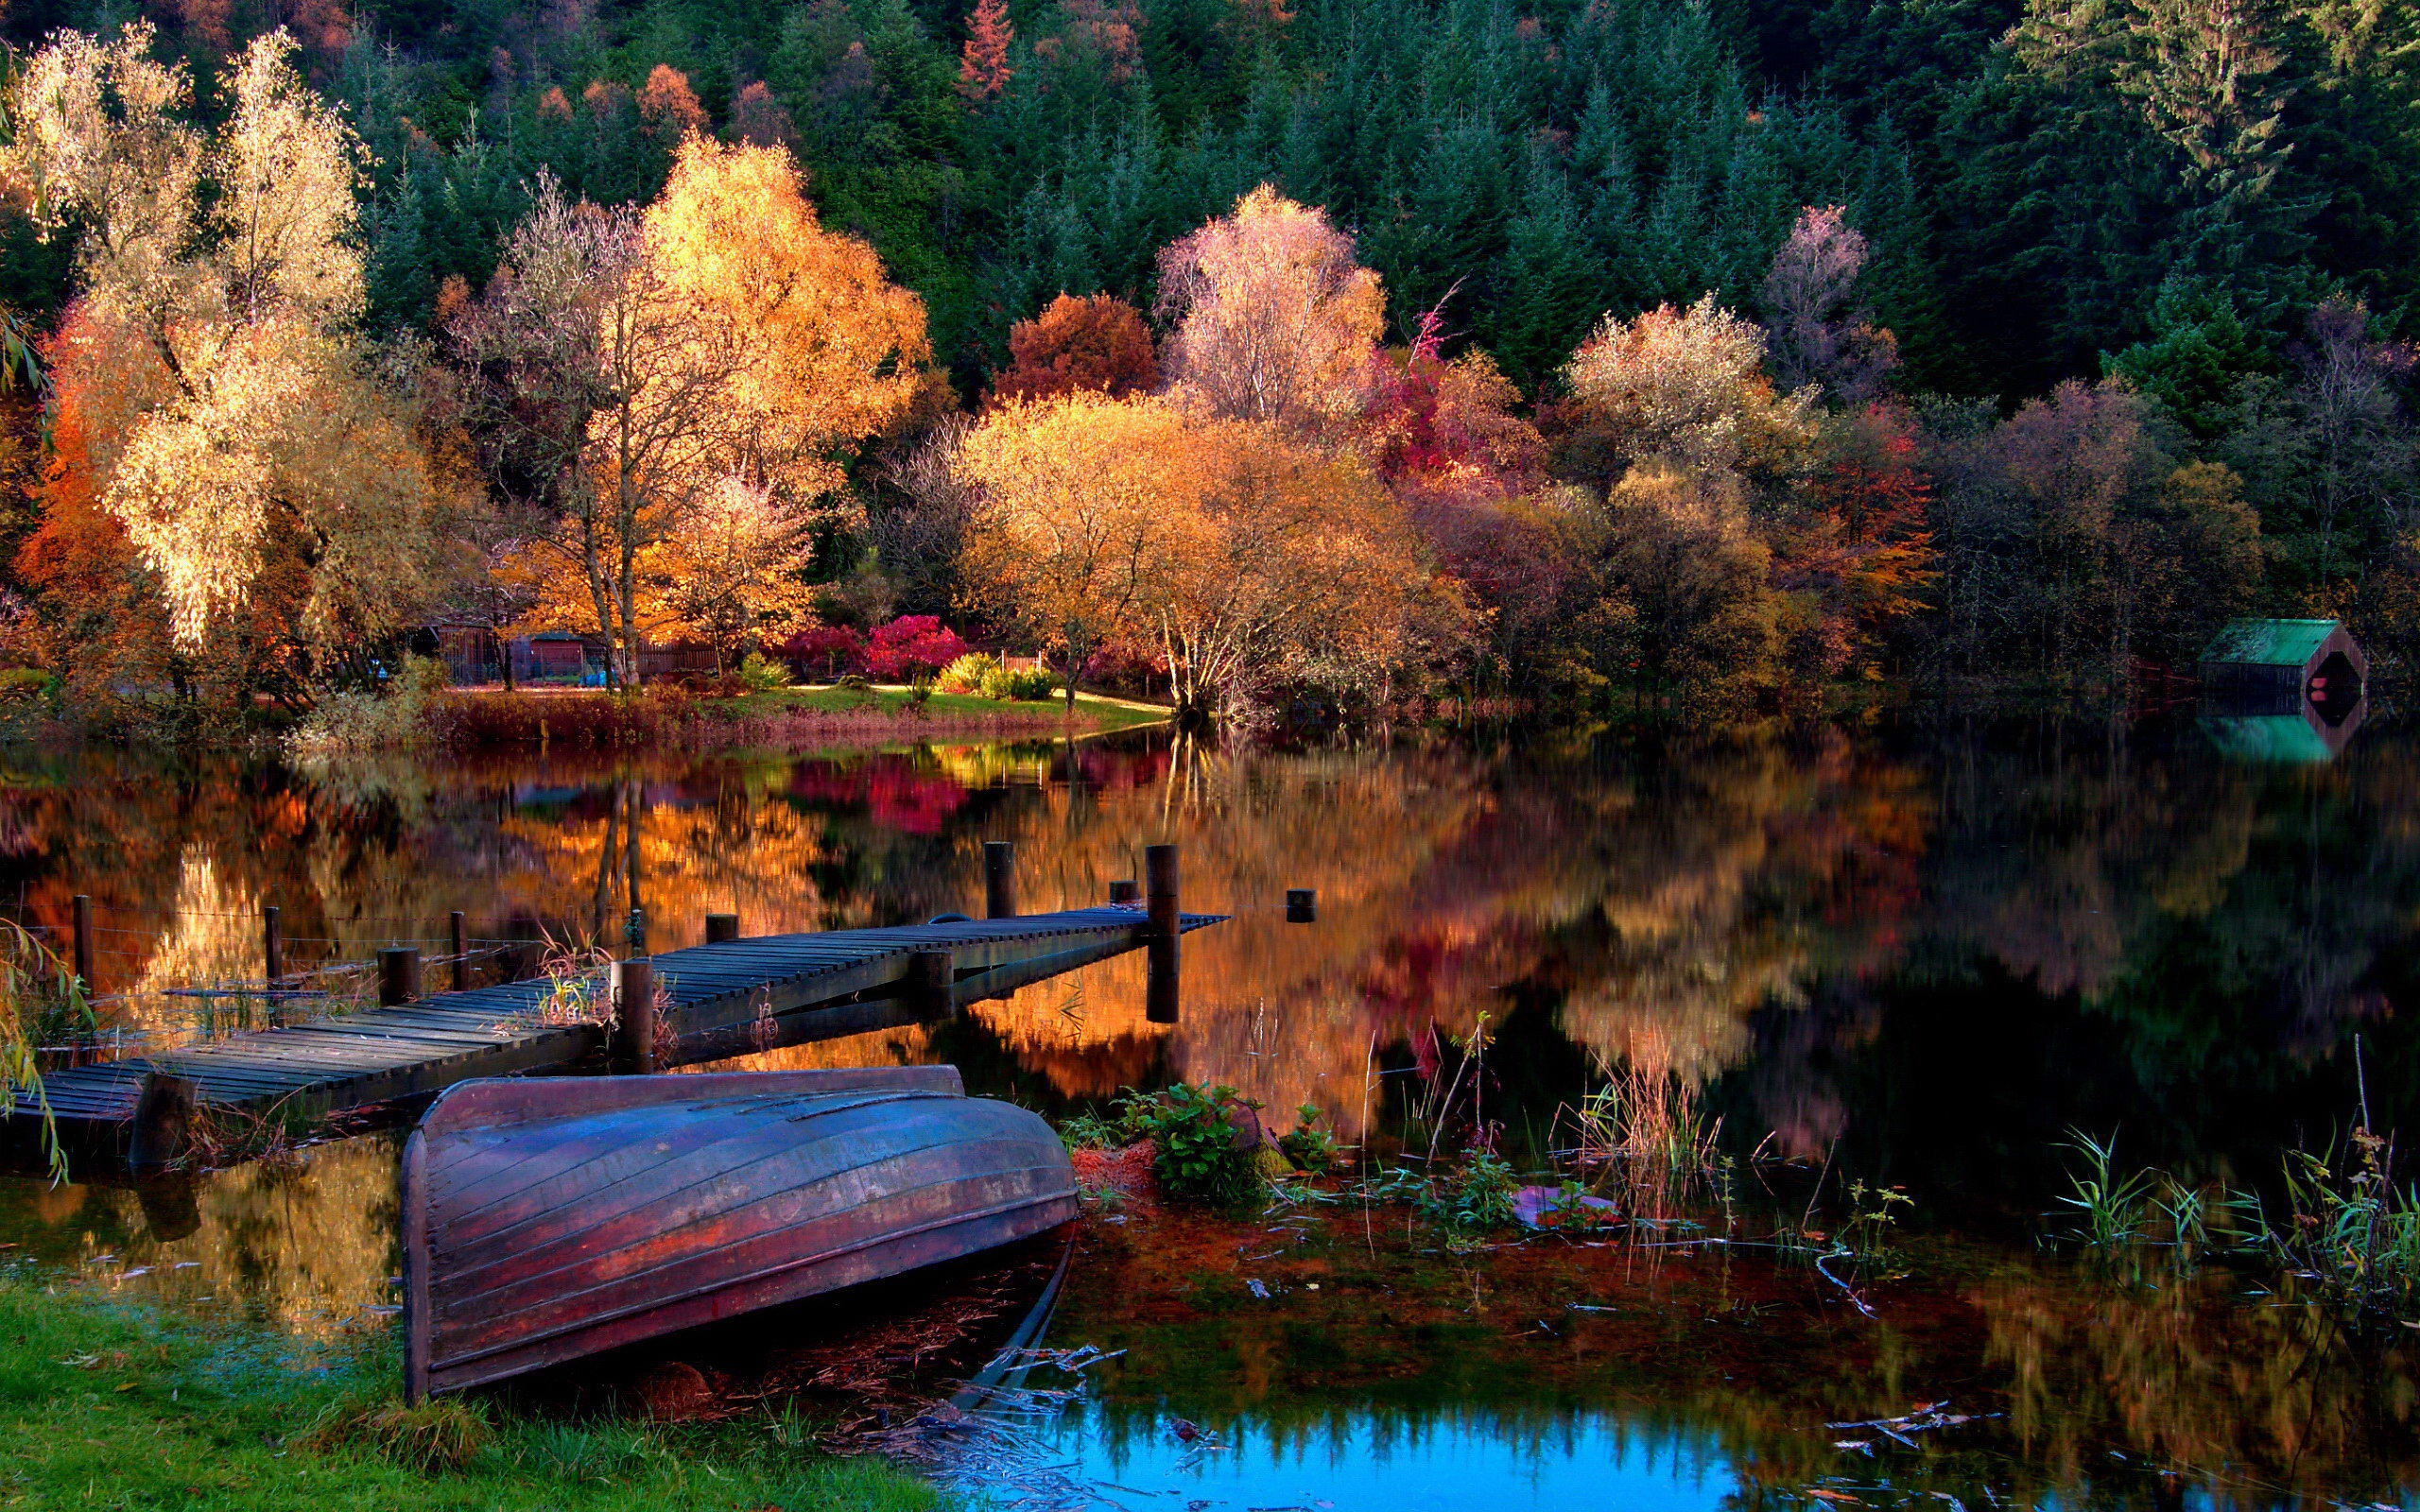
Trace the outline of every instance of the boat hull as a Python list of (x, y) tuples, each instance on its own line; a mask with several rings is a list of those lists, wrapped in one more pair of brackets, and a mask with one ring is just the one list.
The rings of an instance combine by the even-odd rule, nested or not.
[(407, 1396), (458, 1390), (1015, 1243), (1075, 1217), (1073, 1168), (1058, 1137), (1034, 1114), (1003, 1103), (965, 1097), (951, 1067), (880, 1070), (469, 1082), (446, 1092), (429, 1110), (406, 1145), (403, 1178)]

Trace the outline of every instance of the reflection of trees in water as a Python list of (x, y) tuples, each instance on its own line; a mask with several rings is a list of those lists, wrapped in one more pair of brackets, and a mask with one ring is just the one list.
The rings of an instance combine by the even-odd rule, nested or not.
[[(736, 907), (749, 933), (910, 921), (976, 902), (982, 839), (1019, 841), (1021, 897), (1029, 910), (1098, 901), (1162, 837), (1184, 844), (1187, 902), (1238, 917), (1186, 942), (1186, 1016), (1173, 1030), (1144, 1022), (1141, 959), (1124, 958), (975, 1010), (991, 1044), (1062, 1097), (1097, 1097), (1164, 1074), (1231, 1081), (1282, 1112), (1307, 1099), (1357, 1125), (1372, 1055), (1531, 1009), (1580, 1049), (1704, 1079), (1747, 1067), (1756, 1122), (1806, 1154), (1840, 1136), (1873, 1091), (1854, 1065), (1906, 1038), (1890, 1015), (1970, 1000), (1986, 967), (2045, 1002), (2080, 1000), (2140, 1052), (2187, 1074), (2262, 1075), (2261, 1060), (2323, 1057), (2382, 998), (2376, 962), (2412, 917), (2420, 781), (2401, 747), (2369, 739), (2327, 769), (2248, 769), (2194, 747), (2125, 746), (2040, 727), (1956, 730), (1908, 759), (1836, 731), (1789, 741), (1496, 756), (1459, 747), (1225, 752), (1150, 737), (1071, 747), (960, 747), (821, 760), (518, 760), (427, 766), (159, 767), (108, 752), (19, 770), (0, 797), (1, 854), (36, 917), (63, 924), (70, 893), (95, 891), (109, 921), (164, 931), (106, 962), (114, 985), (254, 972), (260, 903), (280, 902), (296, 957), (361, 958), (398, 936), (433, 936), (458, 906), (478, 936), (561, 930), (614, 939), (632, 902), (645, 905), (658, 949), (697, 939), (703, 914)], [(1283, 888), (1321, 890), (1317, 927), (1282, 922)], [(904, 1042), (816, 1050), (821, 1058), (908, 1054)]]
[(293, 1165), (248, 1165), (139, 1193), (125, 1187), (88, 1185), (51, 1190), (13, 1178), (0, 1188), (0, 1228), (33, 1261), (76, 1267), (96, 1283), (121, 1286), (130, 1296), (192, 1301), (206, 1297), (302, 1338), (323, 1341), (365, 1326), (364, 1308), (391, 1301), (387, 1280), (396, 1270), (398, 1139), (372, 1137), (309, 1147)]

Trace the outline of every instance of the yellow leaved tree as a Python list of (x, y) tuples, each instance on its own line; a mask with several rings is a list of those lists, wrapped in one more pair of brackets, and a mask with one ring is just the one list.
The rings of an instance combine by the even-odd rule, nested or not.
[(133, 23), (111, 40), (60, 32), (11, 81), (5, 104), (16, 134), (0, 152), (0, 176), (18, 182), (43, 234), (76, 233), (81, 340), (60, 345), (61, 379), (74, 388), (142, 393), (117, 432), (88, 454), (106, 475), (87, 480), (158, 584), (181, 654), (197, 657), (217, 637), (260, 633), (268, 583), (298, 606), (276, 623), (320, 669), (407, 623), (434, 585), (436, 524), (454, 497), (405, 404), (376, 372), (354, 330), (363, 297), (356, 198), (366, 154), (353, 132), (291, 67), (294, 42), (281, 29), (250, 43), (224, 82), (230, 114), (215, 133), (190, 124), (191, 84), (182, 65), (155, 62), (149, 24)]
[[(692, 134), (682, 146), (664, 195), (639, 215), (568, 201), (550, 181), (509, 243), (494, 282), (450, 323), (455, 351), (468, 375), (466, 415), (495, 485), (536, 519), (519, 570), (542, 576), (571, 570), (579, 591), (553, 595), (540, 616), (606, 641), (616, 684), (636, 685), (639, 649), (667, 624), (706, 631), (771, 609), (772, 587), (756, 572), (744, 584), (691, 582), (684, 570), (714, 555), (702, 532), (781, 540), (771, 566), (803, 562), (804, 529), (838, 492), (850, 451), (905, 413), (923, 384), (929, 356), (921, 301), (890, 282), (870, 246), (821, 227), (784, 147), (720, 145)], [(735, 488), (758, 503), (738, 510)]]

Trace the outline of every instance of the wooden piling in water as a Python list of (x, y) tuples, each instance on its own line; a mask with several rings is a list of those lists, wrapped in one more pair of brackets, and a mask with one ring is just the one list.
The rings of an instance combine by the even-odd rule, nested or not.
[(1147, 1022), (1173, 1024), (1179, 1021), (1182, 925), (1179, 902), (1180, 878), (1178, 849), (1170, 843), (1145, 848), (1147, 930)]
[(269, 988), (275, 989), (285, 975), (282, 911), (278, 905), (268, 905), (263, 908), (264, 956), (266, 980)]
[(704, 916), (704, 942), (708, 944), (728, 943), (739, 938), (739, 917), (735, 913), (711, 913)]
[(379, 1003), (381, 1006), (399, 1006), (418, 1001), (422, 995), (421, 952), (415, 947), (385, 947), (378, 952)]
[(662, 1070), (652, 964), (644, 958), (615, 963), (614, 988), (616, 1008), (614, 1054), (615, 1070), (628, 1074), (651, 1074)]
[(909, 957), (908, 994), (919, 1015), (930, 1019), (945, 1018), (956, 1011), (955, 958), (950, 951), (918, 951)]
[(1141, 885), (1138, 880), (1132, 879), (1113, 880), (1109, 885), (1109, 901), (1111, 904), (1132, 906), (1139, 903), (1141, 897)]
[(1317, 921), (1317, 891), (1310, 888), (1288, 888), (1286, 893), (1286, 919), (1288, 923), (1311, 923)]
[(451, 974), (454, 991), (469, 991), (471, 966), (468, 950), (465, 913), (458, 910), (449, 914), (449, 944), (453, 958)]
[(1009, 841), (987, 841), (983, 848), (987, 918), (1007, 919), (1016, 917), (1014, 877), (1014, 844)]
[(89, 895), (74, 896), (72, 907), (72, 959), (74, 971), (89, 995), (95, 988), (95, 936), (92, 901)]

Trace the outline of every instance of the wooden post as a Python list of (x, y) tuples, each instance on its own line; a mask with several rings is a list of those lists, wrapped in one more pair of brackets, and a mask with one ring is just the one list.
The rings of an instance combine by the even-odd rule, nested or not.
[(642, 958), (616, 963), (614, 973), (614, 992), (617, 1010), (615, 1040), (615, 1069), (626, 1074), (651, 1074), (660, 1071), (658, 1053), (658, 1026), (651, 963)]
[(274, 990), (285, 974), (281, 907), (268, 904), (263, 910), (264, 949), (266, 978), (268, 987)]
[(1288, 923), (1311, 923), (1317, 921), (1317, 891), (1310, 888), (1288, 888), (1286, 893), (1286, 919)]
[(1164, 844), (1145, 848), (1147, 926), (1147, 1022), (1172, 1024), (1179, 1021), (1181, 965), (1181, 912), (1179, 902), (1180, 874), (1177, 847)]
[(453, 961), (451, 976), (454, 991), (460, 992), (469, 990), (471, 963), (468, 956), (465, 913), (458, 910), (449, 914), (449, 942)]
[(1141, 898), (1141, 886), (1138, 881), (1132, 879), (1113, 880), (1109, 885), (1109, 901), (1112, 905), (1134, 906), (1139, 904)]
[(95, 979), (95, 934), (92, 901), (89, 895), (75, 895), (72, 907), (72, 960), (74, 970), (88, 994), (93, 991)]
[(1016, 917), (1014, 876), (1014, 844), (1009, 841), (987, 841), (983, 848), (986, 905), (988, 919), (1004, 919)]
[(735, 913), (711, 913), (704, 916), (705, 943), (712, 944), (732, 942), (739, 938), (739, 917)]
[(381, 1006), (399, 1006), (417, 1001), (422, 995), (421, 954), (417, 947), (385, 947), (378, 952), (379, 990), (378, 999)]
[(952, 951), (917, 951), (910, 955), (908, 991), (910, 1002), (921, 1016), (937, 1019), (948, 1016), (955, 1011), (955, 959)]
[(132, 1120), (128, 1156), (130, 1164), (138, 1169), (156, 1169), (181, 1160), (189, 1149), (191, 1122), (198, 1096), (198, 1087), (191, 1079), (151, 1071), (145, 1074)]

